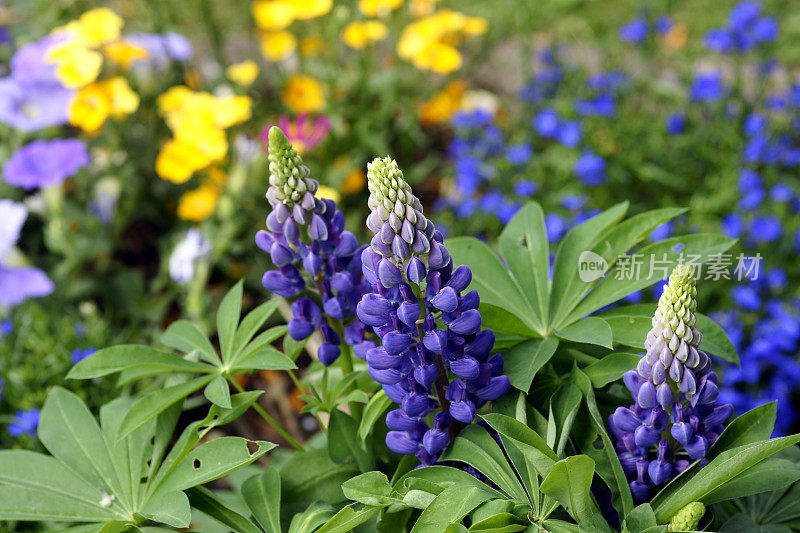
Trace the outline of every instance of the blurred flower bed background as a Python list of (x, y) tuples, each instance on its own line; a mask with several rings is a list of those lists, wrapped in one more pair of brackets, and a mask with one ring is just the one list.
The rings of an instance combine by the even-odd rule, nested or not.
[[(7, 0), (0, 5), (0, 369), (0, 447), (34, 447), (39, 410), (50, 387), (94, 349), (120, 343), (151, 342), (179, 315), (210, 325), (219, 299), (234, 282), (244, 276), (250, 308), (269, 296), (259, 282), (266, 262), (253, 245), (253, 228), (263, 227), (268, 205), (263, 195), (268, 173), (264, 147), (267, 127), (278, 124), (320, 181), (319, 195), (337, 200), (359, 240), (366, 237), (366, 162), (391, 153), (447, 236), (476, 235), (492, 241), (526, 199), (536, 199), (545, 208), (548, 238), (556, 244), (569, 228), (619, 201), (630, 201), (632, 214), (667, 206), (690, 206), (677, 222), (660, 226), (651, 237), (655, 241), (676, 234), (720, 231), (740, 241), (731, 255), (730, 275), (705, 284), (703, 308), (713, 311), (741, 355), (742, 367), (726, 367), (722, 397), (740, 412), (780, 397), (777, 433), (798, 432), (800, 309), (798, 294), (800, 239), (800, 78), (800, 13), (786, 2), (618, 2), (613, 5), (569, 0), (548, 3), (414, 0), (82, 1)], [(304, 406), (286, 376), (265, 371), (254, 386), (268, 385), (270, 408), (288, 420)], [(118, 392), (111, 381), (65, 382), (94, 407)], [(735, 271), (739, 254), (754, 259), (758, 273), (738, 280)], [(631, 302), (655, 304), (660, 292), (629, 295)], [(302, 417), (289, 428), (303, 432)]]

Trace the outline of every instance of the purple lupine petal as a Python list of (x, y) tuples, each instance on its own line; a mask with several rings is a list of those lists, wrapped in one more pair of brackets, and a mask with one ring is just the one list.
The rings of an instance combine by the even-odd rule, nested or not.
[(394, 354), (388, 354), (385, 347), (381, 346), (369, 350), (366, 354), (366, 359), (369, 367), (377, 370), (394, 369), (399, 369), (402, 363), (402, 356)]
[(456, 375), (465, 380), (473, 380), (477, 378), (480, 370), (478, 362), (474, 358), (467, 356), (463, 357), (463, 358), (451, 360), (449, 364), (450, 370)]
[(386, 414), (386, 425), (390, 430), (401, 431), (411, 431), (417, 429), (420, 424), (420, 419), (415, 417), (410, 417), (400, 409), (395, 409)]
[(387, 433), (385, 441), (389, 449), (396, 453), (403, 455), (408, 455), (417, 452), (421, 446), (421, 442), (411, 439), (405, 432), (391, 431)]
[(458, 318), (450, 323), (450, 329), (454, 332), (460, 335), (470, 335), (475, 333), (479, 330), (481, 323), (481, 316), (478, 310), (467, 310)]
[(465, 265), (461, 265), (453, 271), (453, 273), (447, 285), (453, 288), (458, 293), (462, 292), (470, 285), (472, 278), (472, 274), (470, 269)]
[(647, 447), (655, 444), (659, 441), (660, 435), (658, 431), (652, 427), (645, 425), (641, 425), (635, 430), (634, 435), (636, 445), (640, 447)]
[(622, 407), (618, 407), (612, 415), (613, 421), (616, 427), (623, 432), (634, 432), (642, 423), (640, 419), (629, 409)]
[(317, 352), (318, 358), (325, 366), (329, 366), (335, 362), (338, 358), (340, 354), (340, 349), (337, 345), (330, 343), (325, 342), (321, 344)]
[(424, 435), (422, 440), (423, 446), (431, 455), (436, 456), (447, 446), (449, 439), (447, 432), (440, 429), (429, 429)]
[(429, 301), (435, 308), (445, 312), (454, 312), (458, 307), (459, 300), (458, 295), (454, 289), (448, 286), (443, 288), (440, 292)]
[(315, 326), (305, 319), (291, 318), (287, 324), (289, 336), (296, 341), (300, 341), (309, 337), (313, 332), (316, 329)]

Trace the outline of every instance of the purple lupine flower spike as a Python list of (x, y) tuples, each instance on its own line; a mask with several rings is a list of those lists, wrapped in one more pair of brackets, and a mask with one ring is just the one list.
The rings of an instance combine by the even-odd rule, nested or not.
[[(441, 234), (423, 214), (421, 206), (393, 159), (377, 159), (368, 165), (369, 205), (371, 211), (366, 224), (374, 233), (370, 246), (360, 254), (364, 277), (372, 286), (372, 292), (365, 294), (357, 308), (358, 318), (371, 327), (382, 340), (382, 346), (366, 350), (369, 375), (383, 385), (387, 395), (401, 407), (387, 415), (388, 434), (386, 441), (390, 449), (401, 454), (415, 454), (423, 465), (432, 465), (463, 424), (473, 423), (478, 409), (488, 401), (498, 399), (510, 389), (510, 381), (503, 373), (503, 360), (499, 354), (492, 355), (494, 336), (491, 330), (481, 330), (481, 316), (478, 310), (479, 297), (476, 291), (466, 292), (472, 277), (470, 269), (465, 264), (455, 269)], [(434, 412), (433, 427), (429, 427), (424, 418)]]
[(719, 391), (716, 374), (711, 370), (710, 358), (698, 347), (702, 336), (696, 328), (696, 293), (694, 272), (689, 266), (679, 265), (673, 271), (662, 295), (645, 342), (646, 353), (634, 369), (626, 372), (622, 379), (635, 403), (628, 408), (620, 407), (608, 418), (609, 430), (616, 440), (616, 448), (622, 467), (629, 479), (632, 493), (637, 503), (647, 501), (658, 489), (697, 460), (704, 462), (708, 450), (724, 429), (723, 425), (733, 413), (733, 406), (717, 402)]
[[(332, 200), (316, 198), (318, 183), (309, 177), (309, 170), (279, 128), (274, 127), (269, 130), (269, 154), (270, 186), (266, 195), (272, 209), (266, 220), (267, 231), (261, 229), (256, 236), (256, 244), (266, 252), (277, 269), (267, 271), (262, 280), (264, 287), (288, 299), (305, 292), (316, 293), (315, 299), (304, 295), (291, 304), (293, 318), (288, 321), (289, 335), (296, 340), (303, 340), (318, 329), (323, 339), (317, 354), (320, 361), (328, 367), (340, 357), (343, 342), (352, 347), (355, 355), (363, 359), (375, 343), (364, 338), (366, 328), (356, 317), (356, 306), (369, 288), (361, 273), (361, 250), (354, 235), (344, 229), (344, 216)], [(310, 285), (303, 276), (301, 269), (311, 276)]]

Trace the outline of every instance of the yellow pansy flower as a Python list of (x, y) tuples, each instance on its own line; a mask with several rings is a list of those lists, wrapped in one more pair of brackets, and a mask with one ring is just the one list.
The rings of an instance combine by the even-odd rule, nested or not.
[(78, 20), (78, 26), (80, 34), (89, 45), (95, 46), (99, 46), (110, 42), (119, 39), (124, 22), (122, 18), (110, 9), (102, 7), (85, 12)]
[(464, 34), (472, 36), (480, 35), (485, 34), (488, 30), (488, 20), (478, 17), (468, 17), (463, 24), (462, 30)]
[(175, 86), (162, 93), (157, 99), (157, 105), (160, 113), (165, 114), (176, 110), (180, 108), (188, 98), (192, 97), (193, 91), (185, 86)]
[(138, 95), (130, 87), (127, 80), (120, 76), (101, 82), (104, 90), (109, 101), (109, 106), (111, 115), (118, 119), (135, 112), (139, 105), (140, 99)]
[(250, 97), (244, 96), (231, 95), (224, 97), (219, 97), (215, 98), (214, 113), (216, 125), (220, 128), (227, 128), (233, 125), (244, 122), (250, 118), (251, 114), (252, 101)]
[(103, 49), (103, 53), (110, 61), (120, 66), (122, 69), (127, 71), (136, 61), (148, 58), (148, 52), (145, 48), (129, 42), (122, 40), (106, 45)]
[(194, 125), (190, 121), (186, 121), (179, 129), (175, 130), (175, 139), (184, 143), (193, 145), (204, 157), (202, 165), (198, 159), (199, 168), (203, 168), (214, 161), (218, 161), (224, 158), (227, 153), (228, 147), (227, 139), (224, 130), (212, 127), (204, 127), (201, 125)]
[(323, 185), (319, 185), (316, 193), (316, 197), (322, 199), (330, 199), (337, 203), (340, 201), (341, 197), (340, 193), (336, 190), (330, 187)]
[(293, 7), (289, 2), (282, 0), (258, 0), (251, 5), (252, 11), (255, 22), (258, 27), (265, 30), (282, 30), (289, 26), (293, 21), (295, 17), (295, 12)]
[(332, 8), (333, 4), (333, 0), (282, 0), (289, 4), (293, 9), (295, 18), (304, 20), (318, 17), (327, 14)]
[(179, 218), (186, 220), (198, 222), (202, 221), (212, 215), (215, 209), (221, 195), (219, 188), (214, 184), (206, 182), (197, 189), (184, 193), (180, 198), (177, 209), (177, 214)]
[(356, 49), (363, 49), (368, 45), (386, 38), (388, 34), (388, 29), (384, 24), (378, 21), (367, 21), (363, 22), (351, 22), (343, 31), (341, 37), (343, 42), (349, 46)]
[(411, 12), (414, 17), (422, 17), (430, 15), (434, 10), (436, 4), (438, 0), (411, 0), (410, 4), (410, 8)]
[(466, 90), (466, 84), (462, 81), (453, 81), (429, 100), (421, 105), (419, 109), (419, 116), (422, 123), (427, 125), (432, 124), (443, 124), (448, 122), (454, 113), (458, 111), (461, 107)]
[(207, 159), (203, 153), (196, 147), (192, 144), (172, 139), (163, 145), (156, 159), (155, 168), (158, 175), (162, 178), (177, 184), (183, 183), (189, 180), (195, 171), (200, 169), (207, 165)]
[(91, 84), (77, 92), (70, 105), (69, 110), (69, 120), (70, 124), (79, 127), (87, 132), (93, 132), (99, 129), (111, 113), (111, 104), (109, 100), (107, 90), (100, 84)]
[(251, 85), (254, 82), (258, 75), (259, 70), (257, 64), (251, 60), (247, 60), (245, 61), (228, 66), (226, 70), (226, 76), (232, 81), (240, 85), (247, 86)]
[(284, 30), (278, 31), (271, 31), (261, 34), (259, 38), (260, 49), (262, 56), (271, 61), (279, 61), (288, 57), (295, 50), (297, 43), (295, 36), (291, 32)]
[(90, 49), (75, 41), (66, 41), (55, 45), (51, 48), (47, 56), (47, 60), (56, 65), (56, 76), (65, 87), (75, 89), (83, 87), (96, 80), (102, 68), (103, 56), (96, 51)]
[(393, 10), (399, 7), (403, 2), (403, 0), (359, 0), (358, 7), (361, 12), (368, 17), (386, 16)]
[(432, 42), (424, 50), (413, 59), (413, 63), (419, 68), (428, 69), (439, 74), (445, 75), (456, 70), (462, 66), (462, 58), (460, 53), (454, 46), (440, 42)]
[(295, 75), (289, 79), (285, 88), (281, 94), (281, 98), (284, 104), (292, 111), (298, 114), (303, 113), (311, 113), (319, 111), (325, 106), (325, 99), (321, 85), (317, 80), (312, 77), (304, 75)]
[(356, 168), (347, 173), (341, 187), (341, 193), (344, 195), (354, 194), (360, 192), (364, 187), (366, 183), (366, 176), (363, 170)]

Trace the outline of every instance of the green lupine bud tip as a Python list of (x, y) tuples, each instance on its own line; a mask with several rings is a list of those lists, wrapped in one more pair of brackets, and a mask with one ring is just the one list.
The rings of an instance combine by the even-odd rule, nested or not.
[[(282, 202), (290, 210), (294, 204), (302, 204), (303, 209), (310, 210), (314, 208), (315, 202), (313, 196), (319, 186), (315, 180), (309, 178), (309, 169), (303, 165), (302, 159), (279, 127), (274, 126), (269, 129), (268, 141), (269, 179), (270, 186), (267, 193), (267, 197), (273, 207)], [(286, 216), (280, 216), (282, 221)]]
[(668, 532), (696, 531), (702, 518), (705, 513), (705, 507), (703, 503), (699, 502), (693, 502), (680, 509), (671, 519), (668, 528)]
[[(394, 159), (388, 157), (382, 158), (377, 158), (367, 165), (367, 175), (369, 194), (368, 205), (372, 213), (367, 225), (374, 231), (379, 231), (382, 223), (388, 220), (393, 211), (401, 223), (408, 218), (413, 226), (418, 224), (417, 218), (422, 216), (422, 204), (413, 193), (411, 187), (405, 181), (402, 172)], [(425, 227), (424, 222), (420, 228)]]

